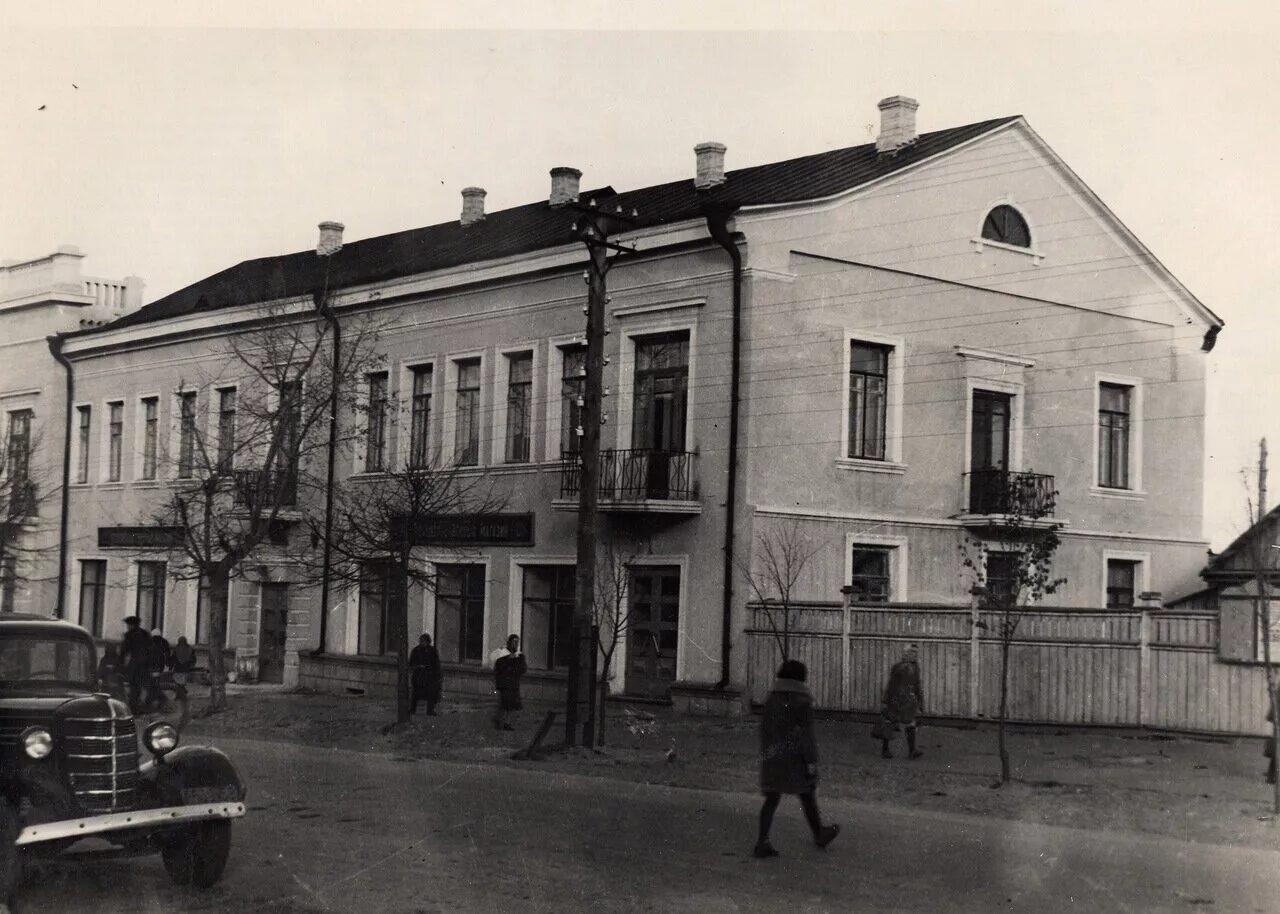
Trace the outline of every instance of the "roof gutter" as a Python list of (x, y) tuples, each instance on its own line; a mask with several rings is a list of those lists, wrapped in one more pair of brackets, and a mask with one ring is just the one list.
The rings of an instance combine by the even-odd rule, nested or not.
[(64, 337), (57, 334), (46, 338), (52, 357), (65, 368), (64, 442), (60, 507), (59, 536), (58, 581), (55, 611), (57, 618), (65, 618), (66, 565), (69, 519), (69, 482), (71, 458), (72, 416), (74, 396), (74, 378), (72, 364), (63, 352)]
[(315, 309), (329, 322), (333, 333), (329, 426), (328, 430), (324, 533), (320, 599), (320, 628), (318, 645), (313, 651), (313, 656), (326, 652), (332, 560), (333, 493), (335, 473), (339, 384), (339, 373), (341, 361), (341, 325), (328, 300), (326, 270), (326, 291), (315, 296)]
[(725, 249), (732, 263), (732, 340), (727, 485), (724, 544), (721, 658), (721, 677), (714, 688), (724, 690), (731, 680), (730, 656), (732, 643), (733, 578), (736, 563), (735, 546), (739, 414), (740, 410), (741, 328), (743, 262), (735, 234), (728, 229), (728, 222), (740, 206), (735, 203), (715, 203), (707, 200), (703, 208), (708, 230), (714, 240)]

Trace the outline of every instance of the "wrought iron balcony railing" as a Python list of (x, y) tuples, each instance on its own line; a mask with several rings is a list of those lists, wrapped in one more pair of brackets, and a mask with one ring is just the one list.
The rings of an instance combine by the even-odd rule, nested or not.
[(1028, 518), (1052, 517), (1055, 495), (1054, 477), (1050, 475), (994, 469), (982, 469), (968, 473), (967, 504), (968, 513), (982, 515), (1016, 515)]
[(234, 497), (234, 506), (252, 511), (270, 511), (273, 506), (290, 507), (296, 505), (297, 491), (297, 472), (291, 470), (237, 469), (230, 472)]
[[(688, 452), (673, 452), (651, 449), (601, 450), (599, 498), (603, 501), (639, 501), (646, 500), (691, 501), (697, 499), (696, 455)], [(579, 455), (565, 454), (561, 464), (561, 497), (577, 496), (580, 488), (581, 466)]]

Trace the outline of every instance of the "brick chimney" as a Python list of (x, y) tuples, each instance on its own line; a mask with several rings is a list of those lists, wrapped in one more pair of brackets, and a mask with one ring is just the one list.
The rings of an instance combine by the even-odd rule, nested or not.
[(575, 168), (562, 166), (553, 168), (550, 171), (552, 181), (549, 202), (550, 206), (557, 206), (577, 200), (579, 192), (579, 184), (582, 172)]
[(468, 226), (485, 219), (484, 202), (486, 192), (483, 188), (471, 186), (461, 190), (462, 200), (462, 208), (460, 221), (462, 226)]
[(878, 104), (881, 115), (881, 129), (876, 141), (876, 148), (879, 153), (893, 152), (912, 143), (917, 139), (916, 126), (916, 114), (919, 104), (915, 99), (903, 96), (893, 96), (881, 100)]
[(724, 183), (726, 179), (724, 169), (725, 145), (717, 142), (703, 142), (694, 147), (696, 158), (696, 172), (694, 182), (697, 190), (706, 190)]
[(326, 221), (319, 224), (319, 238), (316, 250), (318, 256), (330, 256), (342, 249), (342, 235), (345, 227), (342, 223), (331, 221)]

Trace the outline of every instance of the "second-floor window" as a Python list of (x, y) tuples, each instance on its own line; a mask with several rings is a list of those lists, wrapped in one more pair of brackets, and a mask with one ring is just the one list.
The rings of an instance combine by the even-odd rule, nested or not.
[(179, 395), (180, 420), (179, 424), (178, 477), (183, 478), (192, 478), (195, 467), (196, 403), (197, 394), (193, 392), (184, 392)]
[(89, 483), (89, 457), (91, 434), (91, 420), (92, 412), (90, 406), (85, 405), (77, 408), (78, 420), (76, 482), (82, 484)]
[(851, 344), (849, 381), (849, 437), (846, 456), (854, 458), (885, 460), (889, 348), (853, 340)]
[(80, 612), (80, 625), (96, 637), (102, 637), (106, 579), (106, 560), (81, 560)]
[(455, 460), (459, 465), (473, 466), (478, 464), (480, 428), (479, 419), (481, 362), (478, 358), (457, 362), (456, 414), (455, 425)]
[(386, 440), (387, 394), (388, 377), (386, 373), (368, 375), (368, 425), (366, 433), (366, 471), (373, 472), (386, 470)]
[(6, 465), (3, 469), (15, 485), (28, 479), (30, 472), (32, 421), (33, 413), (30, 409), (11, 411), (8, 418)]
[(111, 482), (121, 481), (123, 430), (124, 404), (120, 402), (109, 403), (108, 452), (107, 479)]
[(580, 449), (579, 430), (582, 426), (583, 402), (585, 391), (586, 357), (586, 347), (576, 346), (562, 350), (563, 364), (561, 386), (561, 397), (562, 401), (560, 447), (562, 455), (577, 453)]
[(657, 451), (661, 453), (682, 453), (685, 449), (689, 362), (689, 335), (687, 331), (637, 339), (636, 344), (632, 442), (633, 448)]
[(1099, 486), (1126, 489), (1130, 487), (1129, 468), (1131, 407), (1132, 403), (1132, 388), (1128, 386), (1101, 382), (1099, 390), (1098, 471)]
[(217, 435), (218, 467), (220, 472), (229, 473), (234, 465), (236, 424), (237, 418), (237, 390), (232, 388), (218, 390), (219, 398), (218, 429)]
[(429, 462), (429, 452), (428, 447), (432, 400), (433, 371), (431, 365), (413, 368), (413, 383), (411, 411), (410, 462), (411, 467), (420, 468), (427, 466)]
[(142, 464), (142, 478), (148, 480), (155, 480), (157, 470), (158, 422), (158, 401), (156, 397), (142, 399), (143, 425)]
[(509, 377), (507, 398), (506, 463), (524, 463), (530, 461), (532, 392), (532, 353), (520, 353), (508, 357)]

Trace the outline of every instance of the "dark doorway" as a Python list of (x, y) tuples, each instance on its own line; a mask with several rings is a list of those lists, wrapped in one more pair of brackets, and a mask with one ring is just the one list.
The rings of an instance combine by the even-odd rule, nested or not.
[(973, 394), (971, 436), (969, 510), (973, 513), (999, 513), (1006, 512), (1012, 403), (1012, 395), (984, 390), (975, 390)]
[(680, 570), (678, 566), (647, 566), (631, 568), (629, 584), (629, 623), (627, 633), (626, 694), (656, 698), (668, 698), (671, 683), (675, 681), (678, 641)]
[(689, 340), (687, 332), (637, 339), (632, 434), (632, 447), (639, 459), (647, 461), (644, 471), (645, 497), (663, 499), (670, 497), (671, 461), (684, 452), (687, 402)]
[(288, 611), (288, 585), (281, 583), (263, 583), (261, 587), (261, 611), (259, 633), (258, 679), (261, 682), (283, 683), (285, 649), (287, 637)]

